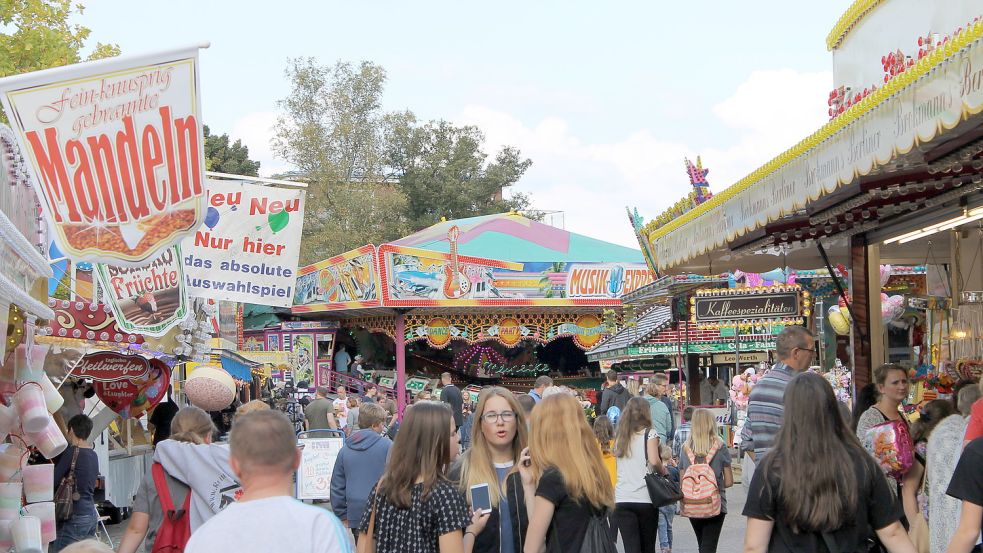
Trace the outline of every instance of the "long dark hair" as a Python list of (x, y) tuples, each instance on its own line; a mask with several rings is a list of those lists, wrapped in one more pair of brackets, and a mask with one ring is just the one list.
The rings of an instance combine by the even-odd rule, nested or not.
[(421, 498), (425, 499), (437, 483), (444, 478), (444, 469), (450, 462), (450, 429), (452, 414), (447, 405), (439, 402), (422, 401), (409, 407), (400, 426), (398, 439), (394, 441), (384, 475), (378, 484), (384, 491), (386, 499), (398, 508), (409, 509), (412, 502), (412, 490), (418, 477), (423, 477), (423, 492)]
[(831, 532), (848, 524), (856, 517), (858, 500), (858, 481), (854, 466), (854, 458), (867, 459), (868, 455), (846, 423), (842, 416), (830, 384), (820, 375), (813, 373), (803, 373), (790, 380), (784, 395), (784, 419), (773, 449), (762, 461), (762, 473), (767, 487), (770, 481), (778, 480), (778, 490), (772, 490), (772, 495), (778, 498), (780, 517), (796, 533)]
[(947, 400), (936, 399), (928, 402), (922, 407), (919, 420), (914, 423), (911, 430), (913, 442), (927, 441), (931, 433), (938, 424), (945, 418), (956, 413), (953, 403)]
[(871, 407), (877, 403), (878, 399), (878, 394), (876, 384), (872, 382), (862, 387), (858, 392), (856, 401), (853, 409), (852, 426), (852, 430), (856, 432), (860, 417)]
[(632, 439), (639, 432), (652, 426), (650, 404), (646, 399), (639, 397), (629, 399), (615, 429), (615, 443), (613, 451), (615, 457), (623, 458), (632, 456)]

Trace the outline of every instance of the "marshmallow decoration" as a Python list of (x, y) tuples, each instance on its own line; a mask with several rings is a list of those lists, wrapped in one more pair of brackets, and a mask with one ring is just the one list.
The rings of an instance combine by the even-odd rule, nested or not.
[(206, 411), (219, 411), (229, 406), (235, 398), (236, 388), (233, 378), (224, 370), (214, 366), (200, 366), (192, 372), (185, 383), (184, 389), (187, 397), (192, 404)]

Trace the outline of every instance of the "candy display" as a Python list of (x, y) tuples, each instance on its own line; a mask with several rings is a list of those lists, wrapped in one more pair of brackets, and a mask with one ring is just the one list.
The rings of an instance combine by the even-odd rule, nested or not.
[(863, 445), (874, 457), (884, 472), (893, 478), (900, 480), (914, 464), (914, 452), (910, 434), (907, 424), (902, 421), (888, 421), (870, 428), (864, 437)]

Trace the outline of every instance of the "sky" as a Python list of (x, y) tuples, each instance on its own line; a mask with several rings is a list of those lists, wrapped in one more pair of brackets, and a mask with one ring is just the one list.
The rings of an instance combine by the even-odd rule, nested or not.
[(202, 116), (212, 131), (243, 140), (265, 177), (291, 168), (273, 156), (269, 144), (279, 101), (290, 92), (283, 72), (289, 57), (314, 57), (323, 63), (371, 61), (385, 67), (388, 77), (383, 103), (386, 110), (412, 110), (420, 120), (439, 119), (481, 127), (490, 157), (503, 145), (515, 146), (534, 163), (514, 188), (531, 195), (535, 209), (564, 212), (552, 221), (566, 229), (624, 245), (638, 247), (624, 208), (634, 207), (649, 221), (690, 191), (683, 159), (701, 156), (713, 192), (720, 192), (826, 123), (827, 98), (832, 86), (832, 57), (825, 47), (825, 36), (851, 2), (847, 0), (816, 2), (702, 0), (686, 2), (597, 2), (532, 0), (491, 2), (363, 0), (359, 1), (205, 1), (131, 2), (119, 0), (90, 0), (76, 22), (92, 29), (90, 42), (116, 42), (125, 54), (137, 54), (208, 41), (212, 45), (201, 53)]

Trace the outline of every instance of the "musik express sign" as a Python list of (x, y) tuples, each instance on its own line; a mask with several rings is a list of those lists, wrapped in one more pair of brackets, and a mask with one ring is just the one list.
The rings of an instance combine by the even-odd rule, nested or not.
[(693, 308), (693, 321), (699, 324), (754, 321), (783, 320), (798, 318), (802, 316), (799, 290), (776, 291), (764, 293), (739, 289), (725, 289), (697, 295), (692, 298)]
[(566, 293), (567, 298), (615, 298), (629, 293), (654, 281), (654, 275), (645, 264), (624, 263), (626, 264), (572, 264), (567, 272)]

